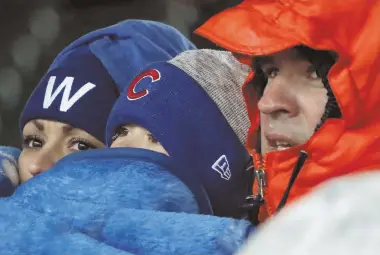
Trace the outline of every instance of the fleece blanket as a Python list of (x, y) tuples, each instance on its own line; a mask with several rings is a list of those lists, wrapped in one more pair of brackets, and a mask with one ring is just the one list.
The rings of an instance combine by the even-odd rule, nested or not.
[(5, 146), (0, 146), (0, 197), (6, 197), (11, 195), (15, 190), (19, 182), (18, 171), (18, 158), (21, 152), (18, 148), (9, 147)]
[(159, 153), (140, 149), (118, 148), (75, 153), (63, 158), (52, 168), (18, 187), (12, 196), (0, 199), (0, 254), (173, 254), (232, 254), (242, 245), (251, 229), (250, 223), (246, 221), (199, 214), (199, 208), (192, 193), (172, 172), (174, 166), (169, 157)]

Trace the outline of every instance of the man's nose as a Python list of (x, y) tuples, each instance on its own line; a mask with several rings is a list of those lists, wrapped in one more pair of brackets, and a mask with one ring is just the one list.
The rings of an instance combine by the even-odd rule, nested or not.
[(265, 88), (264, 92), (258, 103), (258, 107), (260, 112), (264, 114), (273, 115), (277, 115), (286, 114), (290, 117), (296, 116), (299, 111), (295, 94), (296, 90), (292, 86), (291, 80), (285, 77), (277, 76), (273, 80), (269, 81)]

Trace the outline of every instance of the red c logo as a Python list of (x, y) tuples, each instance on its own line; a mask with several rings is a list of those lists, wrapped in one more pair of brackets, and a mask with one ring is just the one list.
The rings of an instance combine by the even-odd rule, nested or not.
[(142, 98), (149, 94), (149, 91), (146, 89), (136, 92), (135, 89), (139, 82), (145, 78), (151, 77), (152, 82), (160, 81), (161, 75), (159, 71), (155, 69), (151, 69), (142, 73), (135, 78), (131, 83), (127, 91), (127, 98), (130, 100), (137, 100)]

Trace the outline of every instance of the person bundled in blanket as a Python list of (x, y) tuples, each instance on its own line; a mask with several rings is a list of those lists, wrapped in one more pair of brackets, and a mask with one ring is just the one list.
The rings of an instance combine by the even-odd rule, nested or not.
[(38, 175), (21, 185), (11, 197), (0, 199), (0, 249), (2, 254), (107, 254), (111, 255), (130, 254), (190, 254), (234, 254), (254, 229), (245, 218), (246, 212), (240, 208), (249, 192), (250, 178), (247, 168), (251, 160), (244, 147), (249, 121), (240, 89), (250, 69), (239, 62), (230, 53), (213, 50), (189, 50), (166, 62), (158, 62), (151, 65), (133, 79), (129, 86), (124, 89), (112, 109), (106, 126), (105, 139), (109, 148), (73, 153), (63, 158), (48, 170)]
[(93, 31), (79, 38), (66, 47), (55, 59), (29, 98), (20, 117), (19, 125), (23, 147), (21, 153), (17, 148), (0, 147), (0, 197), (9, 196), (18, 185), (47, 170), (63, 157), (71, 153), (92, 149), (105, 148), (105, 131), (108, 115), (121, 90), (128, 85), (135, 75), (150, 64), (159, 61), (167, 61), (183, 51), (196, 47), (173, 27), (157, 22), (142, 20), (127, 20), (111, 26)]
[(106, 132), (106, 142), (111, 148), (120, 147), (142, 148), (158, 152), (161, 158), (169, 161), (174, 165), (169, 170), (171, 175), (175, 176), (191, 190), (198, 205), (200, 213), (215, 214), (219, 216), (241, 217), (239, 209), (248, 195), (249, 176), (246, 170), (250, 162), (250, 158), (244, 146), (249, 125), (248, 116), (244, 106), (244, 100), (241, 92), (241, 88), (249, 72), (249, 68), (235, 60), (230, 52), (203, 49), (185, 51), (170, 61), (153, 64), (140, 74), (136, 76), (129, 86), (123, 91), (113, 107), (108, 120)]

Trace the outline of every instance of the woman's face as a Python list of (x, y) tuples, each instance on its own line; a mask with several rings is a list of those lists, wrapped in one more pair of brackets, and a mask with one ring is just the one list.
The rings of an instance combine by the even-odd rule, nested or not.
[(19, 159), (19, 164), (20, 178), (22, 183), (35, 176), (45, 171), (52, 166), (63, 157), (74, 152), (83, 151), (91, 149), (103, 148), (106, 146), (94, 137), (81, 129), (75, 128), (70, 125), (54, 121), (38, 119), (29, 121), (24, 127), (23, 132), (23, 149)]

